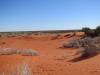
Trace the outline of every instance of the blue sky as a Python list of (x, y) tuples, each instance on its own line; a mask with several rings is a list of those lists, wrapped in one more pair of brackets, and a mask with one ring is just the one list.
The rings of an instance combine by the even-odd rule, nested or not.
[(0, 31), (16, 31), (39, 30), (52, 30), (72, 29), (79, 29), (83, 27), (89, 27), (94, 28), (99, 25), (100, 25), (100, 0), (0, 0)]

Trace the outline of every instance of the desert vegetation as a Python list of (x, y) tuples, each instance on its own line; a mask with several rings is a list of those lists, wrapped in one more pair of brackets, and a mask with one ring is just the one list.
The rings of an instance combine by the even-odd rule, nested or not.
[[(29, 39), (25, 37), (24, 39), (23, 37), (17, 38), (18, 37), (14, 38), (11, 37), (7, 38), (0, 38), (1, 45), (0, 52), (0, 68), (1, 66), (0, 73), (2, 75), (61, 75), (63, 72), (63, 75), (67, 75), (69, 72), (69, 75), (73, 75), (73, 71), (75, 73), (73, 68), (78, 69), (79, 72), (77, 73), (81, 72), (84, 73), (77, 67), (80, 67), (80, 65), (71, 64), (75, 62), (73, 62), (70, 61), (76, 61), (74, 57), (78, 55), (80, 55), (82, 59), (85, 57), (99, 53), (97, 52), (95, 53), (95, 49), (92, 49), (90, 52), (90, 47), (87, 47), (87, 44), (90, 42), (94, 41), (94, 43), (98, 43), (99, 37), (86, 37), (82, 38), (78, 37), (75, 35), (72, 36), (73, 32), (67, 33), (67, 32), (63, 34), (55, 34), (51, 35), (46, 33), (45, 35), (39, 35), (38, 37), (34, 36), (33, 37), (32, 39), (28, 40)], [(61, 47), (64, 42), (66, 42), (64, 46), (65, 49), (62, 49), (58, 48), (60, 45)], [(71, 60), (70, 54), (74, 52), (75, 50), (75, 54), (73, 55), (71, 55), (74, 60)], [(90, 70), (91, 69), (87, 70), (86, 68), (86, 72)], [(5, 42), (3, 46), (2, 43), (4, 42)], [(77, 63), (79, 64), (81, 62), (76, 62)], [(25, 49), (27, 48), (32, 48), (30, 49)], [(35, 57), (33, 57), (37, 55), (39, 56)], [(24, 35), (28, 37), (30, 36)], [(84, 62), (83, 60), (83, 64), (84, 66)], [(74, 40), (70, 40), (73, 39), (74, 37)], [(67, 45), (70, 44), (70, 46)], [(39, 53), (37, 52), (38, 50), (39, 52)], [(68, 62), (69, 59), (70, 62)], [(90, 60), (89, 64), (91, 62)], [(18, 35), (21, 36), (23, 35)], [(37, 38), (39, 39), (34, 39)], [(51, 39), (53, 38), (54, 40)], [(96, 39), (97, 41), (94, 40)], [(74, 48), (76, 49), (71, 49)], [(35, 49), (37, 50), (32, 50)], [(85, 62), (87, 63), (86, 60)], [(91, 65), (88, 67), (89, 68)], [(98, 44), (95, 46), (97, 46)], [(94, 46), (93, 48), (95, 48)], [(98, 51), (97, 49), (96, 50), (97, 51)], [(14, 43), (11, 43), (12, 42)]]
[(100, 36), (100, 26), (98, 26), (94, 29), (91, 29), (88, 27), (81, 28), (83, 29), (81, 31), (85, 33), (85, 36), (89, 37), (93, 37)]
[[(14, 69), (12, 70), (14, 71), (10, 71), (8, 72), (10, 73), (6, 74), (6, 72), (4, 72), (0, 73), (0, 75), (28, 75), (33, 75), (31, 70), (28, 64), (26, 63), (23, 63), (16, 65)], [(9, 64), (8, 63), (8, 65), (9, 65)]]
[(16, 71), (12, 73), (15, 73), (15, 75), (33, 75), (31, 69), (30, 69), (28, 64), (27, 63), (23, 63), (17, 66), (17, 70), (14, 70)]
[[(90, 70), (90, 69), (88, 70), (87, 67), (90, 68), (94, 63), (95, 65), (95, 60), (98, 64), (99, 65), (98, 59), (99, 57), (97, 56), (96, 59), (93, 58), (91, 61), (91, 59), (85, 61), (79, 62), (81, 60), (85, 59), (98, 55), (100, 53), (100, 40), (99, 31), (98, 33), (99, 28), (98, 27), (95, 29), (91, 29), (87, 27), (84, 27), (84, 29), (82, 28), (83, 29), (79, 31), (75, 31), (67, 32), (68, 31), (61, 32), (57, 32), (57, 31), (53, 33), (43, 32), (39, 33), (41, 32), (32, 33), (34, 32), (28, 34), (25, 32), (21, 33), (19, 32), (8, 34), (7, 33), (1, 34), (3, 36), (7, 38), (0, 38), (0, 60), (0, 68), (1, 66), (0, 73), (2, 75), (35, 75), (33, 74), (40, 75), (61, 75), (63, 72), (63, 75), (68, 75), (66, 74), (73, 75), (73, 73), (76, 73), (76, 69), (77, 69), (77, 73), (81, 74), (80, 72), (84, 73), (82, 68), (86, 68), (86, 70), (84, 69), (87, 72), (91, 71)], [(79, 70), (80, 64), (81, 62), (82, 66), (81, 64), (82, 71), (80, 68)], [(88, 63), (91, 66), (87, 66)], [(13, 38), (11, 37), (15, 36), (15, 38)], [(79, 63), (77, 64), (72, 64), (74, 63)], [(26, 49), (26, 48), (30, 48), (31, 49)], [(99, 73), (95, 73), (97, 74), (99, 75)], [(8, 67), (13, 66), (10, 68)], [(97, 68), (98, 66), (94, 67)], [(84, 35), (85, 32), (85, 37)], [(36, 57), (33, 56), (38, 56)], [(91, 62), (92, 60), (93, 62)], [(34, 50), (35, 49), (37, 50)], [(85, 62), (87, 63), (84, 63)], [(7, 65), (9, 66), (6, 66)]]
[(0, 55), (8, 55), (17, 54), (25, 56), (37, 56), (38, 54), (39, 53), (34, 50), (30, 49), (26, 49), (26, 51), (24, 48), (24, 50), (12, 48), (0, 48)]
[(91, 29), (87, 27), (82, 28), (82, 30), (85, 34), (86, 35), (82, 38), (74, 39), (72, 40), (68, 43), (64, 43), (62, 47), (65, 48), (78, 48), (78, 50), (75, 55), (79, 54), (82, 56), (79, 58), (83, 57), (81, 58), (87, 57), (93, 55), (99, 54), (100, 52), (100, 26), (99, 26), (95, 29)]

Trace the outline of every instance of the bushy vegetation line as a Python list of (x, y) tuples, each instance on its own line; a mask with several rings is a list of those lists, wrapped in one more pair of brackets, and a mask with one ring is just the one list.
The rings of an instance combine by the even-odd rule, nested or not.
[(88, 27), (86, 27), (82, 28), (82, 32), (85, 32), (85, 36), (92, 37), (100, 36), (100, 26), (97, 26), (96, 29), (91, 29)]

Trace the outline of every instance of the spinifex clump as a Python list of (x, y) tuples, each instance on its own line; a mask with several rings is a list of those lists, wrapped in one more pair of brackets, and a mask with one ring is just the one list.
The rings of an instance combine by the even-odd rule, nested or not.
[(0, 55), (9, 55), (16, 54), (28, 56), (34, 56), (38, 55), (38, 52), (34, 50), (30, 49), (24, 49), (24, 50), (12, 48), (0, 48)]

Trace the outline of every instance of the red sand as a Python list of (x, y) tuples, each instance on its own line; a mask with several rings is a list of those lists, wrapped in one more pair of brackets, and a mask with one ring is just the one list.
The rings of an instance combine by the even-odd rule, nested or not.
[[(61, 37), (55, 40), (52, 40), (52, 36), (48, 35), (50, 36), (35, 36), (31, 38), (26, 37), (4, 38), (0, 38), (0, 46), (3, 47), (20, 48), (30, 48), (39, 52), (39, 56), (28, 56), (12, 55), (1, 55), (0, 58), (0, 75), (4, 73), (6, 75), (11, 75), (10, 73), (14, 71), (15, 68), (19, 65), (24, 63), (28, 64), (31, 69), (33, 75), (100, 75), (100, 55), (93, 57), (92, 58), (81, 61), (75, 62), (68, 62), (68, 58), (67, 60), (68, 55), (73, 54), (75, 51), (75, 49), (62, 49), (58, 47), (61, 47), (63, 43), (68, 42), (68, 40), (73, 39), (71, 38)], [(2, 42), (4, 42), (7, 44), (2, 44)]]

